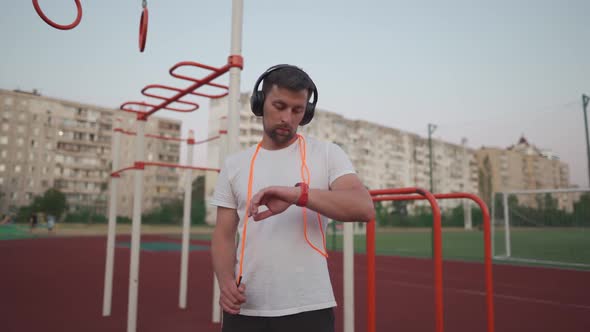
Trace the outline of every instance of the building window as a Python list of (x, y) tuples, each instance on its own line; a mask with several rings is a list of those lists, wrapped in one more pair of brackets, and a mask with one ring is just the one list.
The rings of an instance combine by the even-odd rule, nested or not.
[(8, 137), (6, 136), (0, 136), (0, 144), (8, 144)]
[(18, 138), (17, 141), (17, 145), (20, 146), (24, 145), (24, 139), (22, 138)]
[(3, 159), (4, 158), (7, 156), (7, 152), (6, 150), (2, 150), (0, 153), (0, 155)]
[(20, 173), (22, 168), (21, 165), (16, 165), (14, 169), (15, 173)]

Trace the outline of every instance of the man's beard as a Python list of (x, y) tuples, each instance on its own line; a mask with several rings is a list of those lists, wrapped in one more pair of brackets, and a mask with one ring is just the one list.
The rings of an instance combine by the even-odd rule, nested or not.
[[(278, 145), (282, 145), (290, 141), (295, 137), (296, 133), (296, 132), (289, 127), (283, 126), (275, 126), (275, 127), (271, 129), (267, 129), (265, 128), (266, 133), (271, 139), (274, 143)], [(284, 129), (290, 131), (287, 133), (279, 133), (278, 129)]]

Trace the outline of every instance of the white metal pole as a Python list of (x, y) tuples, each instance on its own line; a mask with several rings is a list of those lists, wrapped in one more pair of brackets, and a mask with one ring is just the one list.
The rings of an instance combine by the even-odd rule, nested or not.
[[(108, 211), (108, 222), (107, 245), (106, 252), (105, 273), (103, 297), (103, 316), (110, 316), (111, 312), (112, 294), (112, 285), (114, 262), (114, 254), (116, 226), (117, 202), (117, 193), (118, 177), (110, 177), (110, 191)], [(121, 128), (121, 118), (116, 118), (114, 125), (115, 132), (114, 130), (112, 137), (111, 152), (112, 158), (111, 156), (112, 163), (111, 172), (114, 172), (119, 169), (119, 153), (121, 132), (115, 129)]]
[(495, 252), (495, 242), (496, 238), (495, 231), (495, 223), (496, 225), (495, 216), (495, 197), (496, 193), (492, 191), (491, 202), (491, 226), (490, 224), (491, 230), (491, 244), (492, 258), (496, 257)]
[(510, 233), (509, 212), (508, 201), (508, 197), (507, 193), (503, 193), (504, 214), (505, 228), (505, 241), (506, 255), (507, 257), (511, 257), (511, 252)]
[[(141, 218), (143, 194), (143, 182), (144, 174), (143, 170), (135, 170), (134, 179), (134, 192), (131, 241), (131, 250), (129, 284), (128, 311), (127, 332), (136, 332), (138, 293), (139, 263), (141, 228)], [(137, 120), (136, 151), (135, 158), (136, 162), (144, 162), (145, 146), (144, 142), (145, 138), (145, 130), (146, 120)]]
[[(236, 153), (240, 148), (238, 135), (239, 133), (239, 121), (240, 117), (239, 110), (240, 84), (240, 79), (241, 69), (237, 67), (231, 67), (229, 71), (228, 112), (227, 118), (228, 122), (226, 145), (227, 143), (227, 153)], [(243, 3), (243, 0), (232, 0), (232, 7), (231, 37), (230, 46), (230, 55), (237, 55), (241, 56), (242, 50)], [(219, 303), (219, 297), (220, 295), (218, 281), (214, 275), (213, 308), (213, 322), (221, 322)], [(221, 153), (223, 149), (221, 146), (225, 141), (220, 139), (220, 167), (224, 167), (223, 166), (226, 155)]]
[[(186, 309), (187, 295), (188, 267), (189, 255), (189, 239), (191, 220), (192, 185), (192, 169), (185, 169), (185, 184), (184, 204), (183, 219), (182, 242), (181, 267), (180, 282), (179, 307), (182, 309)], [(192, 130), (190, 130), (187, 142), (187, 165), (192, 166), (193, 164), (194, 134)]]
[[(461, 142), (462, 146), (463, 167), (463, 191), (467, 191), (470, 189), (468, 184), (470, 176), (470, 168), (468, 155), (467, 150), (467, 142), (468, 142), (467, 138), (462, 138)], [(463, 199), (462, 202), (463, 206), (464, 218), (464, 230), (472, 230), (471, 200)]]
[[(240, 112), (239, 108), (240, 90), (240, 79), (241, 69), (237, 67), (232, 67), (229, 71), (229, 75), (228, 110), (228, 150), (229, 154), (238, 152), (240, 148), (238, 136), (239, 132), (239, 128)], [(232, 17), (230, 54), (241, 56), (242, 50), (243, 0), (232, 0)]]
[(343, 246), (343, 270), (344, 274), (343, 276), (344, 318), (344, 332), (354, 332), (354, 233), (354, 224), (351, 222), (344, 223)]

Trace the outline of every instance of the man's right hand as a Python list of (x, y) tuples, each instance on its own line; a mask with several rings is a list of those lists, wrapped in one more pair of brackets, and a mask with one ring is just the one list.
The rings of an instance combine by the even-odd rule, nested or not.
[(245, 291), (245, 286), (242, 282), (238, 288), (234, 279), (230, 279), (220, 284), (221, 295), (220, 293), (220, 304), (225, 312), (232, 314), (239, 314), (241, 305), (246, 302)]

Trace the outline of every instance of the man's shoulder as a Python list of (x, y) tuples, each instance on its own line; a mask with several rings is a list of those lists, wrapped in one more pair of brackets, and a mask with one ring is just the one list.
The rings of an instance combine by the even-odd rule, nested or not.
[(248, 160), (249, 162), (249, 159), (252, 155), (253, 154), (256, 147), (255, 145), (250, 147), (249, 147), (229, 155), (228, 156), (226, 162), (226, 164), (232, 165), (233, 164), (238, 163), (242, 164), (244, 160)]

